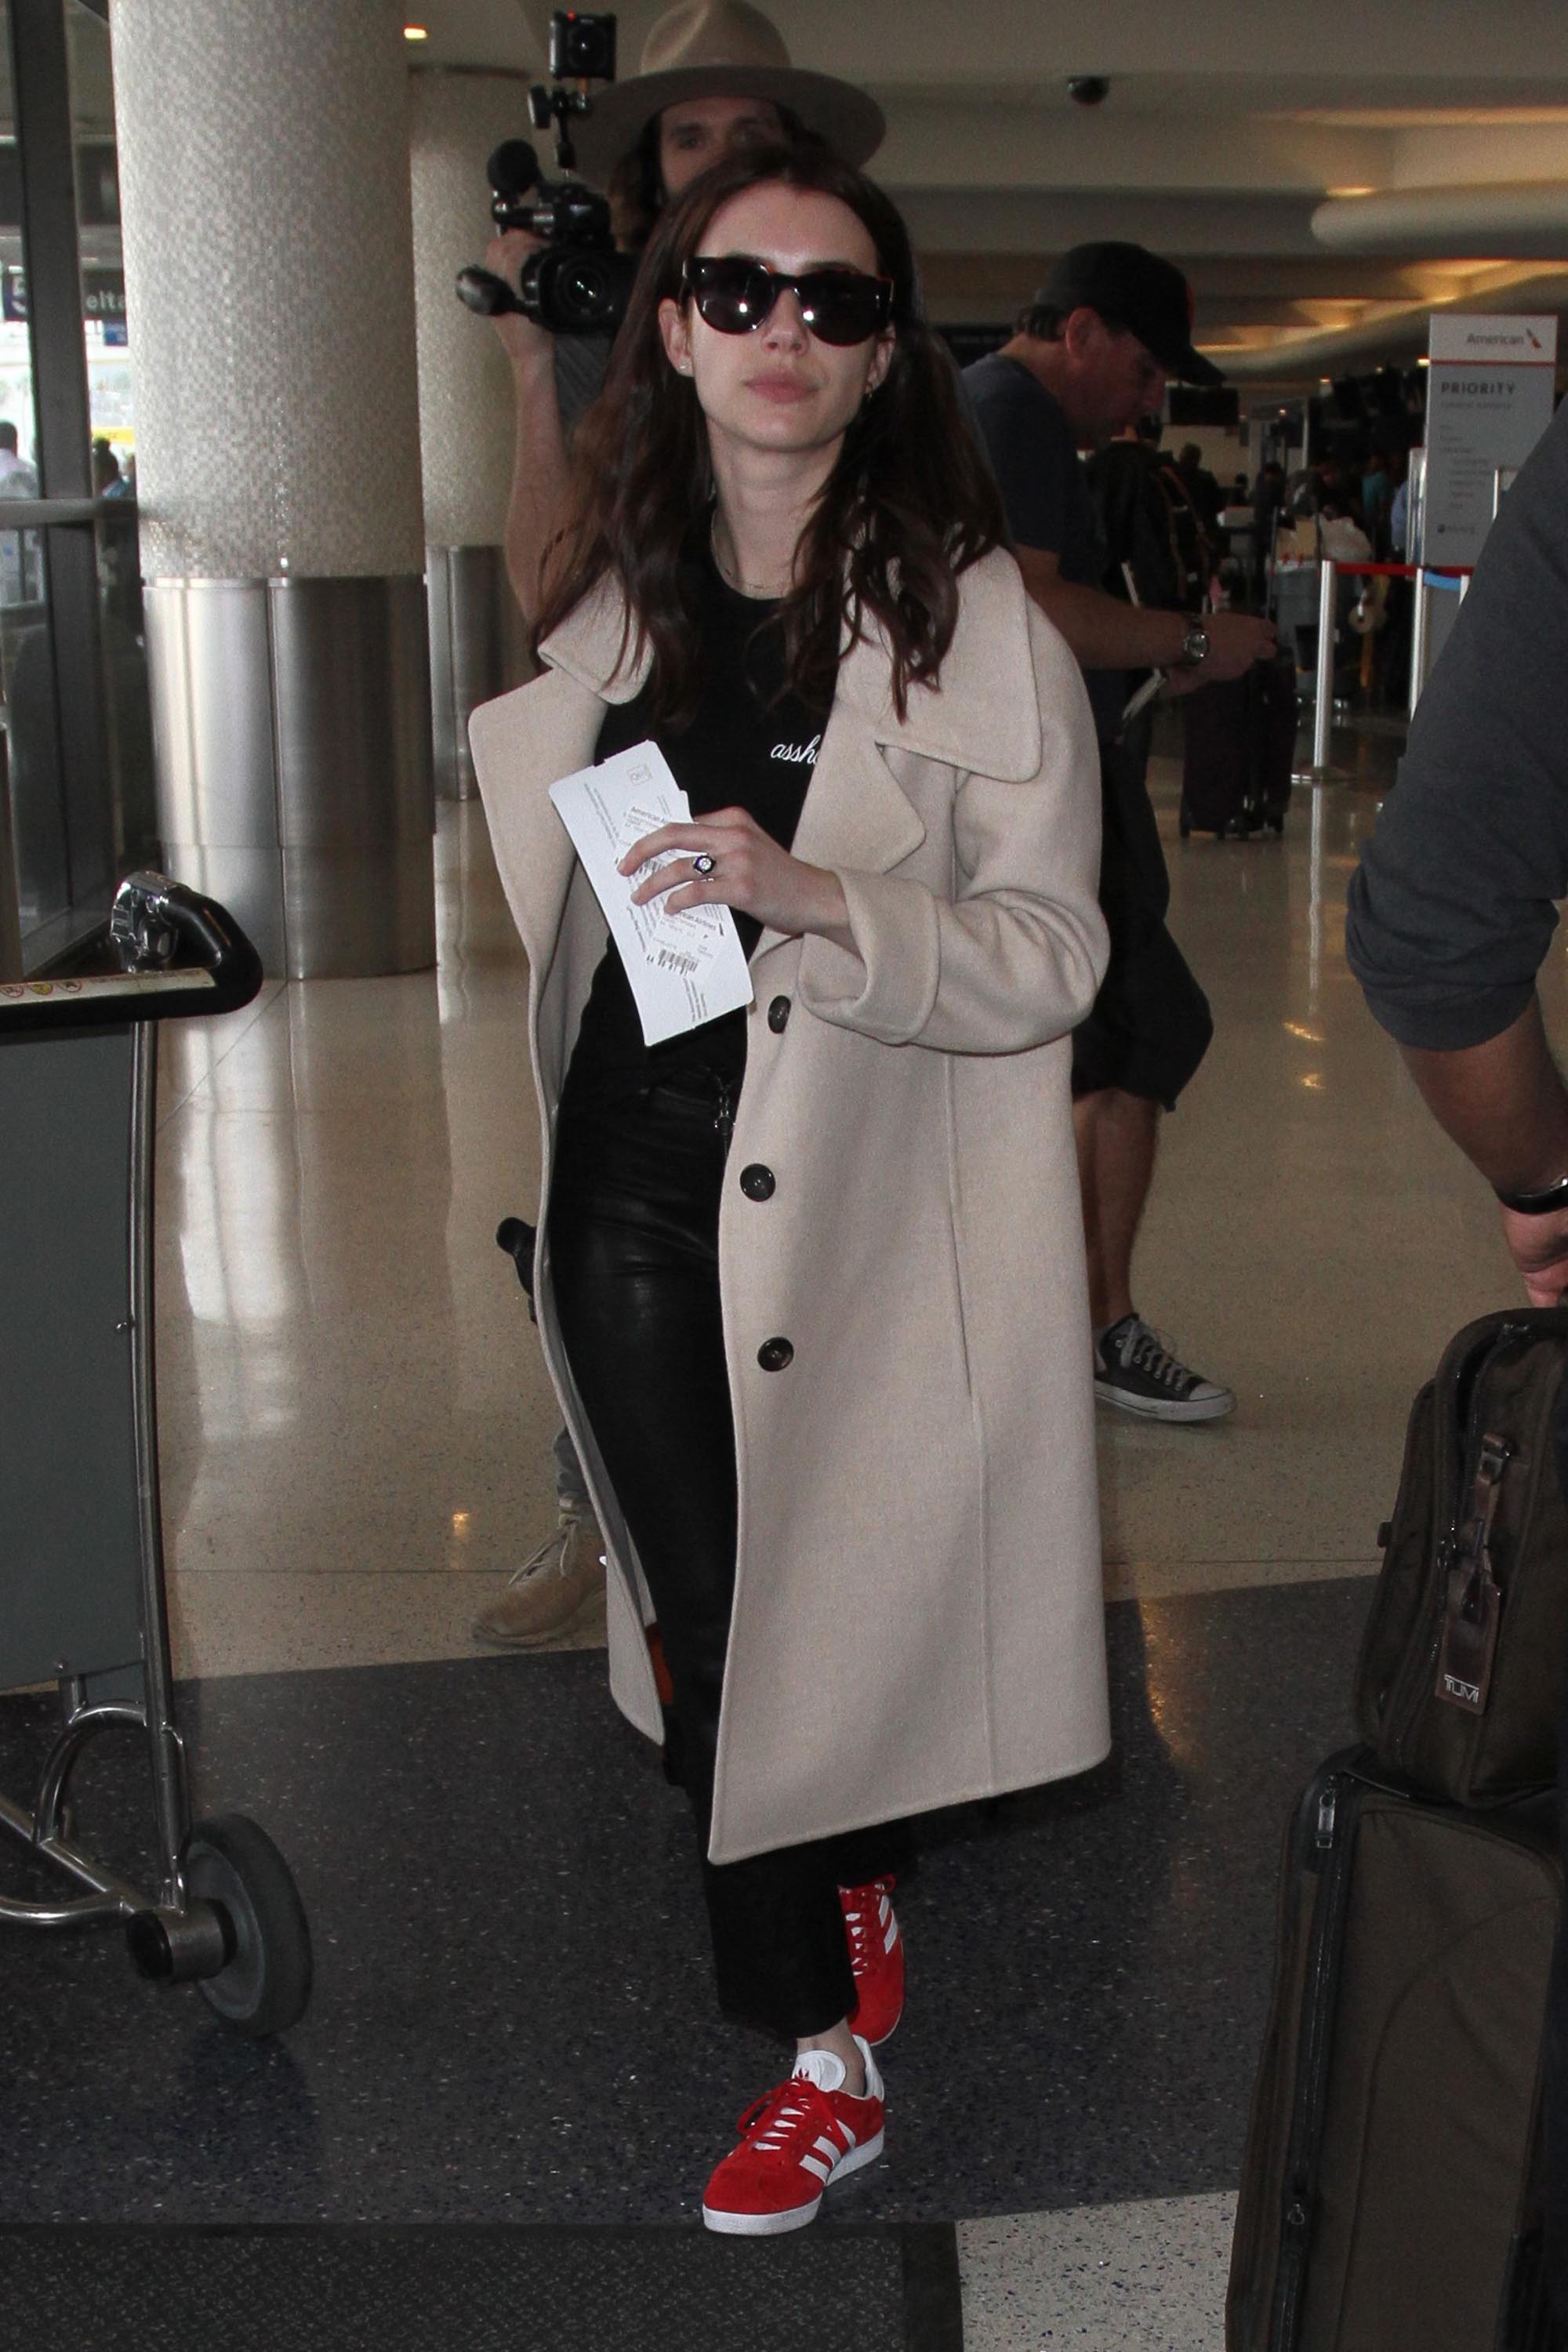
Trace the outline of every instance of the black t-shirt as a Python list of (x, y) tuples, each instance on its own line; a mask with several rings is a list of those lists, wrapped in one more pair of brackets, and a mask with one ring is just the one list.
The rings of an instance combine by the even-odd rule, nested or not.
[[(1022, 362), (996, 352), (963, 371), (963, 389), (999, 488), (1012, 545), (1056, 554), (1064, 581), (1101, 588), (1110, 558), (1070, 426), (1057, 399)], [(1127, 680), (1122, 671), (1087, 670), (1084, 677), (1101, 740), (1119, 733)]]
[[(698, 709), (688, 727), (650, 724), (647, 691), (606, 711), (595, 754), (599, 762), (647, 740), (658, 744), (697, 817), (721, 808), (742, 807), (783, 846), (792, 845), (826, 718), (784, 687), (784, 645), (777, 604), (746, 596), (728, 587), (706, 552), (697, 567), (704, 675)], [(746, 1013), (742, 1008), (654, 1046), (647, 1046), (621, 958), (612, 942), (595, 973), (573, 1057), (568, 1081), (575, 1097), (585, 1087), (619, 1094), (694, 1071), (737, 1092), (744, 1066)], [(752, 954), (763, 928), (750, 916), (735, 913), (743, 952)]]

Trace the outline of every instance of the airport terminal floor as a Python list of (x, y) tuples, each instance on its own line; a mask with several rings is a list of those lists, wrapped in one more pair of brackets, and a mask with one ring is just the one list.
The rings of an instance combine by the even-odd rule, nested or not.
[[(416, 978), (269, 985), (242, 1014), (165, 1034), (159, 1127), (159, 1396), (176, 1647), (202, 1811), (236, 1803), (267, 1824), (299, 1876), (316, 1939), (314, 2006), (279, 2044), (226, 2038), (195, 1995), (136, 1983), (117, 1937), (11, 1939), (5, 1958), (16, 2067), (0, 2111), (3, 2221), (599, 2225), (571, 2242), (590, 2263), (625, 2224), (700, 2247), (700, 2192), (739, 2108), (773, 2078), (775, 2053), (716, 2018), (685, 1807), (608, 1699), (595, 1628), (577, 1646), (524, 1657), (476, 1650), (468, 1622), (551, 1526), (552, 1402), (497, 1221), (531, 1207), (537, 1140), (522, 1041), (523, 974), (477, 803), (444, 806), (438, 839), (439, 966)], [(1228, 1423), (1174, 1428), (1100, 1414), (1105, 1569), (1116, 1714), (1114, 1758), (1089, 1779), (932, 1821), (900, 1909), (911, 1967), (909, 2012), (886, 2056), (888, 2156), (841, 2187), (788, 2258), (824, 2277), (860, 2249), (856, 2344), (958, 2342), (956, 2333), (879, 2332), (874, 2224), (955, 2229), (967, 2352), (1042, 2345), (1218, 2352), (1229, 2221), (1273, 1948), (1278, 1849), (1292, 1796), (1321, 1756), (1349, 1737), (1348, 1685), (1411, 1398), (1457, 1326), (1516, 1294), (1485, 1189), (1432, 1127), (1344, 967), (1342, 892), (1393, 768), (1392, 740), (1342, 738), (1354, 782), (1296, 794), (1283, 842), (1177, 838), (1175, 764), (1153, 770), (1173, 878), (1173, 928), (1214, 998), (1217, 1042), (1165, 1135), (1135, 1286), (1141, 1310), (1240, 1401)], [(0, 1784), (24, 1777), (49, 1703), (0, 1700)], [(134, 1810), (107, 1754), (84, 1769), (79, 1803), (112, 1825)], [(612, 2329), (625, 2347), (655, 2341), (641, 2288)], [(816, 2323), (774, 2337), (758, 2322), (751, 2345), (838, 2341)], [(1542, 976), (1550, 1017), (1563, 1008), (1562, 959)], [(777, 2249), (724, 2246), (714, 2261), (769, 2262)]]

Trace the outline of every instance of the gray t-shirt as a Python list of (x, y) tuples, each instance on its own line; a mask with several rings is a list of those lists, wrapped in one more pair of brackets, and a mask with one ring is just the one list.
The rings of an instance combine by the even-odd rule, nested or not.
[[(1064, 581), (1102, 588), (1110, 560), (1087, 478), (1064, 412), (1051, 392), (1021, 362), (996, 352), (963, 370), (961, 383), (1000, 491), (1012, 545), (1056, 554)], [(1088, 670), (1084, 676), (1100, 739), (1107, 741), (1117, 735), (1127, 694), (1124, 672)]]
[(554, 359), (557, 398), (568, 444), (584, 412), (598, 397), (605, 382), (612, 342), (610, 336), (558, 335), (554, 340)]
[(1401, 1044), (1421, 1048), (1460, 1050), (1502, 1033), (1525, 1011), (1557, 922), (1554, 903), (1568, 895), (1568, 404), (1564, 404), (1507, 496), (1449, 637), (1418, 705), (1396, 781), (1349, 889), (1346, 954), (1377, 1021)]

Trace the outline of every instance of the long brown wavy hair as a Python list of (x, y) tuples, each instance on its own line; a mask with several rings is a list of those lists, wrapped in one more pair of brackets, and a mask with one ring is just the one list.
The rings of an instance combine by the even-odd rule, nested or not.
[(703, 685), (697, 569), (715, 494), (706, 426), (692, 381), (670, 367), (658, 324), (660, 301), (683, 299), (682, 270), (723, 205), (752, 187), (775, 183), (839, 198), (868, 229), (881, 273), (892, 279), (894, 347), (886, 378), (848, 425), (837, 462), (807, 520), (796, 560), (795, 586), (781, 606), (787, 683), (810, 704), (828, 708), (842, 651), (880, 629), (890, 651), (894, 708), (903, 719), (911, 685), (935, 683), (957, 625), (959, 573), (1005, 539), (998, 494), (963, 412), (951, 358), (924, 320), (909, 234), (895, 206), (874, 184), (815, 142), (795, 152), (753, 151), (717, 163), (667, 209), (645, 254), (601, 395), (577, 428), (566, 514), (547, 558), (534, 642), (541, 642), (607, 576), (619, 582), (627, 609), (620, 661), (651, 656), (647, 683), (654, 722), (679, 725), (693, 713)]

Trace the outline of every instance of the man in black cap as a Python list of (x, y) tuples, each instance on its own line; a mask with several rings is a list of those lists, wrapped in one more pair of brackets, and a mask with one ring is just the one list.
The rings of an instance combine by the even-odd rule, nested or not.
[(1153, 1173), (1161, 1108), (1170, 1108), (1203, 1058), (1213, 1031), (1206, 1000), (1164, 926), (1170, 890), (1158, 830), (1142, 776), (1148, 739), (1129, 740), (1123, 723), (1127, 671), (1167, 671), (1173, 691), (1240, 676), (1276, 649), (1273, 625), (1247, 615), (1147, 609), (1120, 601), (1101, 587), (1108, 562), (1079, 450), (1103, 446), (1141, 416), (1162, 408), (1166, 378), (1215, 385), (1221, 373), (1193, 348), (1191, 289), (1176, 268), (1134, 243), (1103, 242), (1076, 247), (1061, 258), (1003, 349), (965, 371), (965, 390), (996, 474), (1025, 584), (1083, 666), (1100, 739), (1104, 827), (1100, 898), (1111, 937), (1111, 961), (1094, 1009), (1074, 1035), (1075, 1113), (1089, 1257), (1097, 1392), (1109, 1402), (1144, 1417), (1174, 1422), (1213, 1421), (1234, 1409), (1234, 1394), (1178, 1360), (1137, 1312), (1131, 1295), (1131, 1253)]

